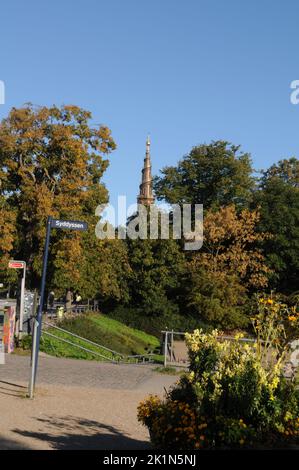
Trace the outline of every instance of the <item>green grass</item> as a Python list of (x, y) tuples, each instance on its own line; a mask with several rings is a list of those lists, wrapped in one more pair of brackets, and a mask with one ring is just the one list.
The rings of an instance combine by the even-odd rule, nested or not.
[(153, 369), (153, 371), (161, 374), (170, 375), (180, 375), (184, 373), (186, 371), (184, 370), (179, 370), (174, 367), (170, 366), (162, 367), (161, 366)]
[[(160, 361), (159, 350), (159, 341), (155, 336), (149, 335), (142, 331), (131, 328), (118, 321), (101, 314), (93, 314), (82, 315), (78, 317), (61, 321), (58, 326), (62, 328), (115, 351), (125, 356), (132, 355), (139, 355), (155, 353), (155, 360)], [(85, 351), (43, 334), (41, 344), (41, 350), (51, 355), (62, 357), (69, 357), (81, 359), (103, 360), (101, 358), (89, 352)], [(46, 331), (55, 335), (108, 357), (115, 358), (115, 356), (102, 348), (89, 344), (80, 339), (72, 337), (66, 333), (51, 328)]]

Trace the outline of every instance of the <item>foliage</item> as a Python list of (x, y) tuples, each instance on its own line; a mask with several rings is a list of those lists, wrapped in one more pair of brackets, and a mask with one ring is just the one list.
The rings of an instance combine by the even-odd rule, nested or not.
[[(271, 368), (262, 362), (259, 350), (263, 347), (262, 336), (258, 337), (254, 347), (240, 341), (240, 336), (236, 336), (234, 341), (221, 340), (221, 334), (216, 330), (209, 334), (205, 334), (200, 329), (191, 334), (185, 334), (190, 360), (189, 372), (180, 379), (163, 401), (156, 397), (151, 397), (138, 406), (138, 419), (149, 428), (152, 442), (158, 448), (183, 450), (220, 448), (247, 448), (284, 446), (299, 440), (299, 396), (294, 384), (282, 378), (282, 362), (279, 358)], [(273, 336), (272, 341), (279, 338)]]
[[(81, 237), (80, 246), (82, 251), (79, 257), (72, 251), (73, 243), (68, 245), (67, 240), (62, 241), (64, 249), (58, 252), (54, 262), (55, 266), (53, 273), (49, 273), (56, 294), (63, 294), (67, 288), (71, 286), (76, 290), (78, 289), (83, 298), (98, 298), (103, 301), (108, 300), (118, 302), (118, 301), (127, 302), (129, 297), (128, 282), (130, 274), (130, 269), (126, 245), (123, 240), (98, 240), (95, 236), (92, 225), (88, 231)], [(69, 253), (67, 257), (68, 262), (72, 261), (73, 267), (76, 267), (76, 276), (69, 271), (64, 269), (66, 262), (65, 253), (69, 247)]]
[(253, 288), (265, 287), (268, 281), (267, 277), (269, 270), (265, 264), (263, 255), (260, 249), (256, 247), (257, 243), (265, 238), (265, 234), (256, 233), (255, 228), (260, 216), (256, 211), (251, 212), (247, 209), (243, 209), (239, 214), (234, 205), (220, 208), (217, 212), (207, 211), (204, 222), (204, 248), (190, 258), (188, 265), (190, 281), (187, 287), (187, 297), (190, 304), (202, 320), (210, 322), (218, 327), (231, 328), (245, 326), (248, 322), (248, 318), (244, 314), (248, 292)]
[(152, 316), (145, 314), (143, 310), (139, 308), (119, 305), (113, 310), (109, 311), (109, 316), (118, 320), (133, 328), (136, 328), (159, 338), (161, 337), (161, 331), (165, 330), (165, 329), (177, 331), (192, 331), (196, 328), (200, 327), (206, 330), (209, 328), (207, 324), (195, 317), (176, 313), (167, 313), (157, 316)]
[[(40, 350), (45, 353), (52, 356), (70, 358), (84, 360), (90, 360), (103, 361), (111, 359), (112, 360), (117, 360), (121, 357), (114, 354), (98, 346), (92, 345), (81, 339), (75, 338), (66, 333), (51, 328), (47, 331), (51, 334), (55, 335), (56, 338), (49, 336), (45, 333), (42, 334), (40, 345)], [(65, 340), (73, 343), (72, 345), (61, 340)], [(88, 349), (90, 351), (85, 351), (79, 347)], [(94, 350), (94, 353), (90, 352)], [(80, 347), (73, 346), (75, 345)]]
[[(16, 216), (16, 229), (14, 233), (14, 256), (26, 260), (29, 269), (28, 276), (32, 286), (36, 285), (40, 275), (47, 216), (65, 219), (81, 219), (89, 222), (91, 232), (96, 224), (94, 212), (97, 205), (108, 200), (107, 190), (100, 181), (109, 161), (103, 157), (116, 147), (108, 127), (91, 128), (89, 122), (92, 114), (76, 106), (48, 107), (34, 108), (31, 104), (19, 109), (13, 108), (6, 119), (2, 120), (0, 127), (0, 198), (5, 200), (6, 210), (5, 218), (9, 227), (14, 215)], [(85, 273), (80, 271), (80, 261), (84, 255), (84, 251), (81, 234), (68, 231), (55, 231), (52, 236), (49, 266), (49, 280), (55, 269), (54, 287), (58, 288), (72, 281), (76, 284)], [(6, 243), (10, 246), (11, 229), (7, 229)]]
[(249, 324), (249, 320), (246, 314), (248, 298), (246, 294), (246, 289), (242, 285), (239, 278), (234, 274), (228, 274), (225, 272), (210, 272), (202, 268), (198, 261), (197, 265), (193, 264), (190, 271), (191, 279), (187, 293), (188, 304), (194, 311), (194, 317), (197, 313), (199, 319), (209, 324), (227, 329), (232, 329), (240, 327), (245, 327)]
[(0, 277), (6, 276), (7, 277), (11, 274), (10, 278), (14, 277), (15, 273), (9, 273), (7, 268), (10, 255), (12, 251), (13, 247), (14, 238), (16, 234), (16, 229), (15, 222), (16, 216), (15, 212), (11, 210), (6, 202), (5, 198), (1, 194), (1, 179), (0, 182), (0, 235)]
[[(241, 151), (239, 147), (222, 140), (194, 147), (176, 166), (166, 167), (155, 181), (156, 196), (171, 203), (203, 203), (205, 212), (204, 226), (205, 230), (203, 248), (197, 252), (184, 252), (178, 240), (100, 240), (95, 237), (95, 207), (108, 201), (108, 192), (101, 179), (109, 164), (108, 156), (116, 146), (109, 129), (104, 126), (91, 127), (91, 113), (76, 106), (38, 107), (29, 104), (19, 109), (13, 108), (0, 125), (0, 280), (16, 284), (17, 271), (7, 269), (8, 258), (24, 259), (28, 266), (27, 287), (34, 288), (39, 286), (47, 216), (88, 221), (88, 232), (52, 230), (47, 279), (47, 290), (54, 290), (56, 297), (62, 296), (67, 288), (79, 290), (83, 298), (97, 298), (106, 310), (129, 325), (137, 327), (157, 336), (166, 328), (185, 331), (208, 325), (224, 328), (246, 327), (249, 322), (249, 308), (252, 295), (259, 289), (266, 289), (268, 284), (287, 295), (293, 293), (298, 287), (299, 245), (299, 168), (297, 158), (282, 161), (265, 171), (257, 186), (253, 177), (250, 155)], [(298, 330), (288, 325), (288, 333), (295, 337)]]
[(215, 208), (219, 208), (233, 203), (238, 207), (246, 207), (251, 197), (251, 192), (254, 185), (254, 181), (252, 177), (251, 159), (249, 154), (240, 152), (240, 147), (236, 146), (224, 141), (217, 141), (207, 145), (201, 145), (193, 148), (190, 153), (181, 160), (176, 167), (172, 166), (163, 168), (161, 177), (156, 177), (154, 186), (156, 194), (159, 199), (164, 199), (170, 203), (181, 204), (185, 203), (198, 204), (203, 203), (204, 209)]
[(260, 296), (257, 301), (258, 311), (256, 315), (252, 318), (252, 322), (255, 335), (258, 339), (257, 343), (260, 349), (257, 351), (262, 361), (269, 359), (269, 349), (274, 357), (279, 356), (281, 361), (288, 351), (288, 346), (289, 342), (298, 337), (299, 329), (299, 309), (298, 304), (289, 305), (281, 301), (279, 295), (272, 295), (269, 297)]
[(176, 240), (146, 240), (138, 239), (136, 240), (128, 240), (128, 254), (131, 272), (129, 280), (130, 303), (133, 303), (137, 309), (141, 309), (144, 315), (158, 316), (178, 314), (178, 305), (177, 300), (179, 293), (182, 277), (185, 271), (185, 258)]
[[(129, 327), (119, 322), (104, 315), (103, 314), (86, 314), (73, 318), (65, 319), (60, 322), (59, 326), (64, 329), (103, 346), (125, 355), (144, 354), (151, 352), (158, 352), (159, 342), (156, 338), (141, 331)], [(80, 359), (101, 360), (98, 356), (89, 353), (50, 337), (44, 335), (41, 345), (41, 349), (49, 354), (61, 357), (72, 357)], [(112, 355), (105, 350), (87, 343), (82, 340), (71, 337), (68, 334), (55, 329), (49, 331), (55, 335), (112, 358)]]
[(295, 157), (288, 160), (283, 160), (272, 166), (266, 171), (264, 171), (258, 189), (254, 194), (253, 206), (258, 207), (261, 217), (257, 228), (262, 232), (272, 233), (272, 237), (264, 240), (261, 245), (266, 256), (268, 265), (272, 270), (271, 283), (271, 287), (275, 288), (281, 292), (290, 293), (294, 292), (297, 288), (299, 284), (299, 161)]
[(165, 366), (167, 367), (161, 366), (159, 366), (152, 370), (161, 374), (168, 375), (179, 375), (183, 372), (181, 369), (181, 371), (174, 367), (170, 366)]

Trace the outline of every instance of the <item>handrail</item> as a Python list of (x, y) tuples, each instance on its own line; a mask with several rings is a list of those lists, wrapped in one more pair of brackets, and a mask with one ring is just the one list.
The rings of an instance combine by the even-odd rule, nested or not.
[(90, 353), (98, 356), (114, 363), (118, 363), (117, 362), (116, 360), (103, 355), (99, 353), (83, 347), (79, 345), (65, 339), (52, 334), (44, 330), (43, 333), (53, 338), (76, 347)]
[(56, 326), (45, 321), (42, 323), (50, 327), (58, 330), (68, 334), (71, 336), (75, 337), (84, 341), (90, 344), (94, 345), (114, 354), (123, 358), (125, 357), (124, 355), (106, 347), (87, 339), (69, 331)]
[[(252, 342), (256, 342), (256, 339), (252, 338), (246, 338), (242, 337), (240, 338), (236, 338), (232, 336), (224, 335), (220, 335), (216, 337), (218, 338), (216, 339), (223, 339), (239, 341)], [(166, 334), (171, 334), (184, 335), (189, 332), (180, 332), (169, 330), (165, 330), (167, 331), (161, 331), (161, 333)], [(260, 341), (263, 342), (265, 341)]]
[[(144, 354), (130, 355), (125, 355), (106, 347), (87, 339), (69, 331), (44, 321), (43, 324), (68, 334), (74, 337), (93, 345), (105, 350), (111, 353), (119, 358), (123, 361), (129, 359), (146, 358), (150, 358), (156, 355), (153, 353)], [(93, 351), (71, 342), (47, 332), (46, 330), (43, 330), (44, 333), (55, 338), (63, 340), (68, 343), (90, 352), (94, 352)], [(105, 358), (107, 356), (101, 356)], [(110, 360), (110, 358), (106, 358)]]

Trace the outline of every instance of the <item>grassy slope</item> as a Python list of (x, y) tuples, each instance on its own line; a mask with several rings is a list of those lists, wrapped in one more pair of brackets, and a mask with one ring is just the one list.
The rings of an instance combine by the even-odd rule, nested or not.
[[(116, 320), (110, 318), (101, 314), (88, 314), (72, 319), (63, 320), (60, 324), (61, 328), (65, 329), (120, 353), (124, 355), (144, 354), (156, 351), (159, 346), (159, 340), (155, 337), (138, 330), (129, 327)], [(47, 336), (43, 334), (41, 346), (41, 350), (49, 354), (61, 357), (71, 357), (83, 359), (94, 359), (101, 360), (99, 357)], [(52, 329), (48, 331), (58, 336), (69, 340), (84, 347), (103, 354), (108, 357), (112, 357), (112, 355), (100, 348), (91, 345), (81, 340), (72, 337), (57, 330)]]

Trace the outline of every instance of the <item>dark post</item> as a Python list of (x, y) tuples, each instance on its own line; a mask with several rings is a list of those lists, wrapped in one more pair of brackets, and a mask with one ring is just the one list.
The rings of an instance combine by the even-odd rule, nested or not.
[(35, 369), (34, 372), (34, 386), (35, 384), (38, 364), (38, 358), (40, 342), (41, 333), (42, 325), (42, 316), (44, 300), (45, 286), (46, 280), (46, 276), (48, 257), (49, 246), (51, 229), (51, 218), (49, 215), (47, 222), (47, 228), (45, 244), (44, 250), (43, 265), (41, 284), (40, 293), (40, 301), (38, 310), (37, 315), (37, 331), (35, 356), (35, 361), (33, 361)]
[(32, 349), (32, 363), (29, 387), (29, 392), (30, 398), (33, 398), (37, 372), (40, 341), (42, 330), (42, 316), (44, 301), (46, 278), (47, 267), (49, 247), (50, 240), (51, 228), (60, 229), (64, 229), (86, 231), (88, 227), (87, 223), (83, 221), (65, 220), (54, 219), (49, 216), (47, 220), (47, 227), (43, 261), (43, 266), (41, 283), (40, 294), (40, 301), (35, 324), (35, 330), (36, 334), (34, 334)]

